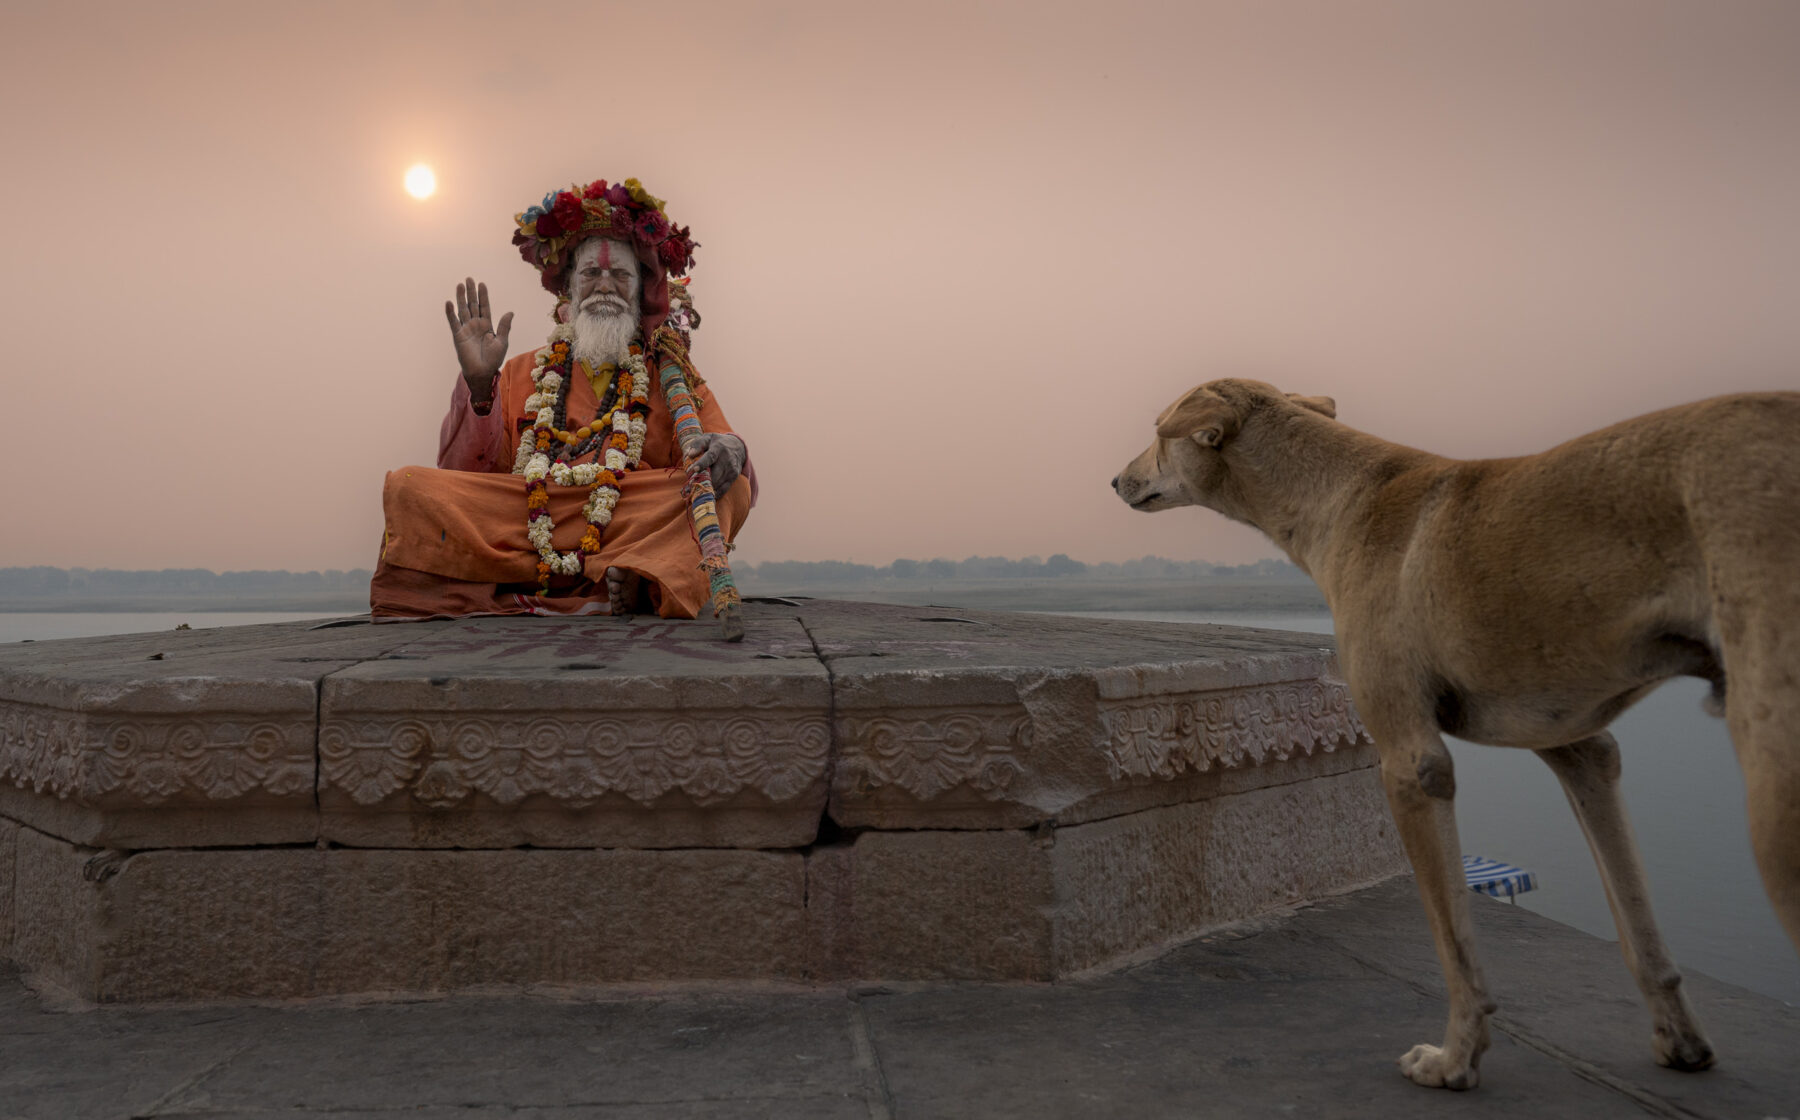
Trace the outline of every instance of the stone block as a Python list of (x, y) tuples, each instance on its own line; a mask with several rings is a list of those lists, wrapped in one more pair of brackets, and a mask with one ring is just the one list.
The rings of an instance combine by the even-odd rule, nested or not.
[(578, 850), (441, 851), (286, 848), (98, 852), (17, 828), (14, 955), (50, 982), (99, 1002), (454, 991), (491, 986), (717, 979), (1047, 980), (1111, 963), (1263, 911), (1377, 879), (1403, 866), (1372, 772), (1355, 771), (1060, 829), (873, 832), (807, 852)]
[(1370, 882), (1405, 869), (1406, 862), (1375, 771), (1370, 769), (1221, 798), (1209, 822), (1208, 909), (1214, 922), (1227, 922)]
[(22, 892), (17, 960), (78, 996), (99, 1002), (303, 997), (355, 993), (441, 992), (497, 985), (583, 985), (617, 981), (798, 978), (804, 971), (804, 871), (798, 853), (707, 851), (370, 851), (305, 848), (145, 852), (122, 859), (102, 878), (82, 875), (87, 852), (27, 830), (21, 849)]
[(832, 928), (834, 955), (819, 964), (842, 970), (822, 978), (1012, 980), (1048, 980), (1054, 976), (1052, 916), (1055, 896), (1048, 841), (1025, 831), (975, 831), (867, 832), (858, 837), (847, 858), (849, 868), (827, 867), (825, 874), (837, 876), (811, 905), (844, 907), (844, 911), (814, 919)]
[(15, 841), (14, 932), (10, 955), (25, 969), (69, 991), (79, 993), (92, 991), (101, 972), (94, 948), (101, 935), (96, 877), (101, 866), (90, 863), (100, 852), (74, 845), (28, 828), (20, 828)]
[(1208, 628), (1203, 641), (1193, 627), (1148, 623), (1108, 623), (1044, 616), (820, 603), (802, 608), (808, 629), (833, 671), (837, 752), (829, 813), (842, 827), (883, 829), (1018, 828), (1045, 822), (1068, 825), (1205, 796), (1214, 784), (1193, 776), (1366, 747), (1369, 741), (1336, 671), (1331, 638), (1228, 628)]
[(1056, 830), (1057, 973), (1066, 975), (1278, 908), (1382, 879), (1406, 868), (1374, 771), (1362, 768)]
[(1052, 979), (1111, 963), (1270, 910), (1384, 878), (1405, 868), (1373, 771), (1365, 768), (1057, 829), (864, 832), (852, 844), (812, 852), (807, 871), (809, 941), (816, 979)]
[(49, 834), (92, 846), (126, 848), (308, 842), (316, 836), (314, 781), (318, 680), (328, 673), (380, 653), (401, 639), (387, 628), (364, 626), (315, 632), (304, 623), (32, 643), (0, 651), (0, 813)]
[(1090, 968), (1106, 961), (1189, 936), (1213, 923), (1207, 880), (1218, 870), (1208, 864), (1208, 842), (1217, 801), (1210, 800), (1160, 808), (1056, 830), (1053, 862), (1056, 888), (1055, 963), (1059, 975)]
[(732, 647), (719, 642), (713, 622), (592, 618), (464, 620), (396, 650), (391, 657), (350, 667), (326, 680), (321, 701), (319, 800), (323, 838), (347, 845), (397, 847), (692, 847), (793, 848), (811, 842), (825, 806), (830, 748), (830, 679), (796, 619), (751, 608), (747, 641)]
[(1374, 882), (1411, 869), (1391, 815), (1377, 768), (1373, 767), (1346, 773), (1334, 780), (1313, 782), (1297, 788), (1297, 795), (1314, 797), (1312, 803), (1303, 802), (1296, 807), (1305, 814), (1312, 850), (1301, 881), (1305, 898), (1314, 899), (1345, 891), (1348, 887)]

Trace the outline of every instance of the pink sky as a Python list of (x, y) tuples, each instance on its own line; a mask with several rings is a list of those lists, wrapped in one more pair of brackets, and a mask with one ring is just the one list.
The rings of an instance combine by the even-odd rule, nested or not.
[[(1800, 6), (1783, 0), (1320, 3), (484, 5), (9, 5), (0, 20), (6, 325), (0, 566), (317, 568), (373, 565), (383, 471), (430, 460), (456, 368), (441, 307), (465, 273), (488, 282), (497, 308), (517, 311), (514, 353), (541, 343), (550, 301), (508, 242), (512, 215), (557, 185), (637, 175), (701, 241), (693, 291), (706, 320), (694, 356), (754, 454), (764, 491), (738, 553), (751, 561), (1068, 553), (1092, 561), (1155, 554), (1236, 562), (1277, 553), (1259, 534), (1206, 513), (1133, 514), (1112, 496), (1107, 481), (1148, 440), (1154, 414), (1193, 382), (1241, 374), (1336, 398), (1348, 424), (1463, 458), (1526, 453), (1624, 417), (1715, 393), (1800, 385)], [(400, 185), (414, 161), (436, 167), (440, 194), (418, 203)]]

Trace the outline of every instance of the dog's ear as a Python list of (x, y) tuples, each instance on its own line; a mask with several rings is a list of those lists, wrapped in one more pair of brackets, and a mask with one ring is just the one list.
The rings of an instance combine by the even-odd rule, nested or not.
[(1163, 439), (1193, 438), (1207, 446), (1218, 447), (1237, 433), (1240, 421), (1237, 409), (1217, 393), (1202, 387), (1192, 391), (1165, 411), (1157, 420), (1156, 435)]
[(1336, 408), (1334, 399), (1327, 396), (1305, 396), (1289, 393), (1289, 399), (1305, 408), (1319, 413), (1329, 418), (1336, 419)]

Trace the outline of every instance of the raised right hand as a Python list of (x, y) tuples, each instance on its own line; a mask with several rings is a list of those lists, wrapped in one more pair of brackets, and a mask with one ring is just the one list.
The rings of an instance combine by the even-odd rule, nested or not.
[(496, 328), (492, 321), (488, 295), (485, 283), (479, 285), (470, 277), (458, 285), (454, 304), (447, 300), (445, 307), (462, 376), (478, 394), (488, 388), (505, 358), (513, 313), (507, 312), (501, 317)]

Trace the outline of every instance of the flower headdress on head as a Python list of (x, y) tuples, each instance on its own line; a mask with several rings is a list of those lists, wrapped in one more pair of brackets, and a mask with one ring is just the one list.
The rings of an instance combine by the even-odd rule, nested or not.
[(524, 260), (539, 270), (544, 288), (563, 295), (565, 273), (575, 247), (587, 238), (596, 236), (631, 242), (644, 263), (656, 262), (667, 275), (680, 277), (692, 267), (695, 243), (687, 227), (678, 227), (667, 218), (662, 200), (650, 195), (636, 178), (610, 185), (604, 180), (547, 193), (540, 203), (515, 216), (517, 227), (512, 239)]

